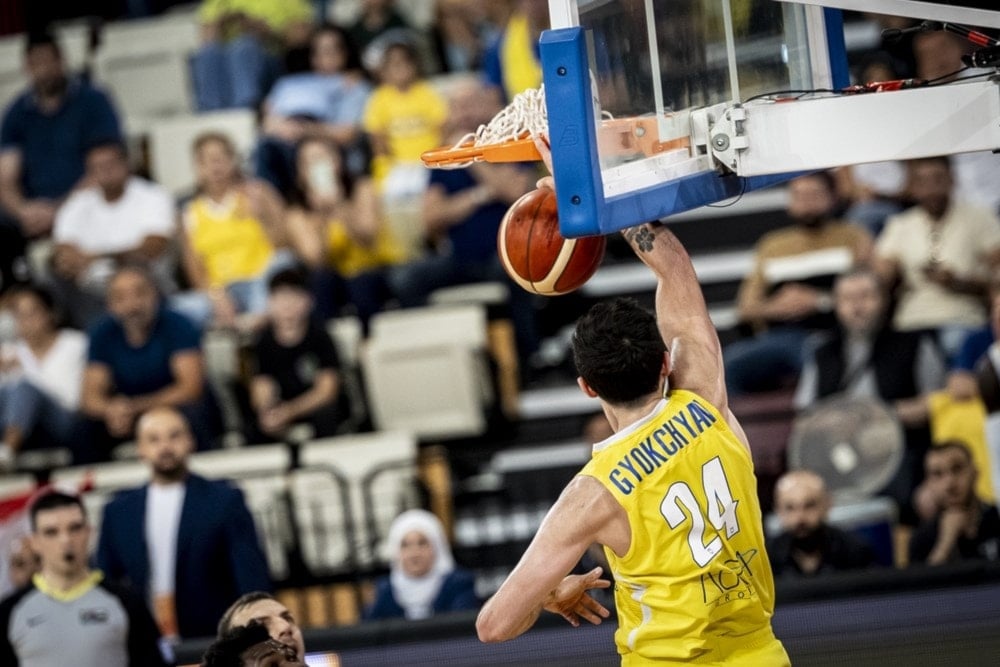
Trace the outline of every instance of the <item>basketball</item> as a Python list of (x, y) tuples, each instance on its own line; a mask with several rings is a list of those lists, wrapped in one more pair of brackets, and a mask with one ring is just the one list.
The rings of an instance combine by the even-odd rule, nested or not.
[(605, 236), (596, 236), (573, 239), (565, 239), (559, 231), (556, 197), (552, 190), (545, 188), (531, 191), (519, 198), (510, 208), (502, 220), (498, 234), (498, 251), (505, 270), (516, 283), (529, 292), (549, 296), (564, 294), (578, 289), (594, 274), (603, 259), (606, 243)]

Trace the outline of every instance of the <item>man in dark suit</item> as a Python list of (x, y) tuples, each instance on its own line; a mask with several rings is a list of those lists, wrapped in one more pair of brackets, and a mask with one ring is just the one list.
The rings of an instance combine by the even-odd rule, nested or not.
[(187, 459), (195, 445), (189, 427), (180, 411), (164, 406), (145, 413), (137, 424), (137, 439), (140, 455), (153, 469), (150, 484), (120, 494), (106, 506), (97, 555), (98, 565), (110, 579), (124, 580), (145, 594), (164, 637), (185, 638), (213, 636), (218, 622), (232, 600), (247, 592), (272, 588), (267, 567), (253, 522), (240, 491), (225, 481), (208, 480), (188, 472)]

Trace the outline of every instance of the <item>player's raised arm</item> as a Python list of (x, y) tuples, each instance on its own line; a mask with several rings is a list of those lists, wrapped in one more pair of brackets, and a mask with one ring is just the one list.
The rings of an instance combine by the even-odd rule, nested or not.
[(658, 326), (670, 353), (672, 370), (670, 376), (670, 387), (693, 391), (710, 402), (725, 414), (727, 407), (727, 400), (720, 340), (711, 319), (689, 255), (675, 235), (664, 225), (647, 223), (623, 231), (623, 235), (638, 256), (657, 275), (656, 310)]

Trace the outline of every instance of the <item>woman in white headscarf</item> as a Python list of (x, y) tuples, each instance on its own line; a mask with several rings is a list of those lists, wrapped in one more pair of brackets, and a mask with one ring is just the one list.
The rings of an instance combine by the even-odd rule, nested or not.
[(390, 527), (387, 542), (390, 564), (390, 574), (376, 582), (376, 596), (373, 604), (366, 612), (365, 619), (405, 618), (412, 620), (428, 618), (439, 613), (480, 608), (480, 602), (474, 592), (474, 577), (470, 572), (456, 567), (441, 524), (435, 515), (423, 510), (410, 510), (398, 516)]

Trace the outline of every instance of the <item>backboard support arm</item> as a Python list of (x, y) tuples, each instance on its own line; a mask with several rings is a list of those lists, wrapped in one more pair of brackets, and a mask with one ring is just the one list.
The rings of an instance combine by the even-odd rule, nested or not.
[(793, 171), (808, 171), (861, 163), (1000, 149), (1000, 75), (984, 80), (897, 91), (730, 107), (711, 127), (712, 151), (719, 165), (741, 176), (757, 176)]

